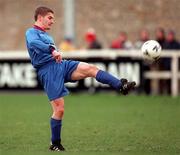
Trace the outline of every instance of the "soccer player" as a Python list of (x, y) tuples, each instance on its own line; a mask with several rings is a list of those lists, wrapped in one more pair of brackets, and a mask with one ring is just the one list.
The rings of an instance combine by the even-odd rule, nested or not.
[(56, 47), (52, 38), (46, 31), (50, 29), (54, 22), (54, 12), (50, 8), (44, 7), (38, 7), (35, 11), (34, 17), (35, 21), (34, 26), (26, 31), (26, 41), (27, 47), (31, 60), (32, 65), (36, 69), (38, 77), (50, 101), (53, 111), (52, 116), (50, 120), (51, 132), (51, 144), (49, 149), (53, 151), (63, 151), (65, 150), (61, 143), (61, 130), (62, 122), (64, 111), (64, 101), (63, 97), (68, 95), (68, 91), (64, 84), (64, 83), (68, 82), (72, 82), (89, 77), (93, 77), (99, 82), (109, 85), (120, 92), (125, 95), (131, 90), (135, 88), (136, 82), (129, 82), (125, 79), (119, 79), (115, 77), (107, 72), (101, 70), (94, 65), (83, 62), (68, 60), (62, 60), (61, 54)]

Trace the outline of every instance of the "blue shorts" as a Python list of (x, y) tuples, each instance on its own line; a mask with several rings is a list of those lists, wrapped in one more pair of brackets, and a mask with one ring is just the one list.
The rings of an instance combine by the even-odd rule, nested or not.
[(77, 82), (71, 80), (71, 76), (72, 72), (76, 69), (79, 63), (79, 61), (66, 60), (62, 60), (61, 63), (56, 63), (55, 61), (51, 62), (44, 66), (39, 69), (38, 68), (37, 74), (38, 72), (38, 77), (50, 101), (54, 100), (61, 97), (68, 95), (69, 93), (68, 89), (66, 88), (64, 84), (67, 82)]

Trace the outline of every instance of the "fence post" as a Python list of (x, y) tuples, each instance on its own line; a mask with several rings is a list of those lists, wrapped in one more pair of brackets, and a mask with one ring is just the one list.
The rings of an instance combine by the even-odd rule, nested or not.
[(178, 56), (177, 58), (176, 53), (174, 53), (172, 57), (171, 68), (172, 75), (171, 82), (171, 92), (173, 97), (176, 97), (178, 94)]

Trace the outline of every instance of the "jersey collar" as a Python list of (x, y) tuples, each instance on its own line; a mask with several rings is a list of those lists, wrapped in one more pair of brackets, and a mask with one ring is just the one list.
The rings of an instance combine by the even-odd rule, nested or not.
[(32, 26), (36, 29), (40, 30), (44, 32), (46, 32), (44, 29), (36, 25)]

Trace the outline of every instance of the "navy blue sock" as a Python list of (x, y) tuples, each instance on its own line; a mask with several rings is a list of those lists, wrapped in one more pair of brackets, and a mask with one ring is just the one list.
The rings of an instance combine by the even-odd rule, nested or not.
[(53, 118), (52, 117), (50, 121), (51, 131), (51, 137), (52, 135), (51, 140), (52, 144), (55, 144), (60, 143), (61, 139), (61, 131), (62, 121), (61, 120), (57, 120)]
[(99, 70), (96, 76), (96, 80), (99, 82), (104, 83), (102, 84), (107, 84), (116, 89), (119, 90), (122, 84), (120, 80), (115, 77), (107, 72), (100, 70)]

